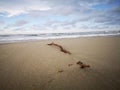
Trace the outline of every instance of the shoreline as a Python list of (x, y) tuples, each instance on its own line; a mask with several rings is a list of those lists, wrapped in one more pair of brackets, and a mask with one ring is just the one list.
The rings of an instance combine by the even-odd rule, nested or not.
[(24, 42), (22, 43), (27, 42), (35, 42), (40, 41), (53, 40), (66, 39), (71, 39), (84, 38), (88, 38), (101, 37), (120, 37), (120, 35), (107, 35), (105, 36), (88, 36), (74, 37), (68, 37), (58, 38), (54, 38), (44, 39), (40, 39), (26, 40), (22, 40), (10, 41), (4, 42), (0, 42), (0, 46), (2, 44), (8, 44), (16, 43), (20, 43)]

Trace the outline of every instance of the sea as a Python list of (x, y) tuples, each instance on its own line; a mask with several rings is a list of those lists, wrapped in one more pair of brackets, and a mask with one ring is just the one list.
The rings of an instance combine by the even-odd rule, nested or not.
[(88, 32), (72, 32), (66, 33), (68, 32), (62, 33), (44, 33), (30, 34), (4, 34), (0, 35), (0, 43), (10, 43), (17, 42), (26, 41), (41, 40), (53, 39), (68, 38), (73, 38), (84, 37), (88, 37), (103, 36), (120, 36), (120, 31), (92, 31)]

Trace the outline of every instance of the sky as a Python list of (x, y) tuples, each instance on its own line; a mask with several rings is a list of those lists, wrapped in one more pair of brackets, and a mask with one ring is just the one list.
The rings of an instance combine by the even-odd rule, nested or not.
[(14, 34), (33, 33), (40, 33), (59, 32), (77, 32), (96, 31), (111, 31), (109, 30), (117, 31), (119, 30), (120, 32), (120, 0), (0, 0), (0, 34)]

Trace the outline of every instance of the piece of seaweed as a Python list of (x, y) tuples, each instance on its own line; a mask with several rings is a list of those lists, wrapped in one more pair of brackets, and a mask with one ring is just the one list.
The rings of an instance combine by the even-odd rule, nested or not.
[(62, 47), (61, 45), (56, 44), (52, 42), (52, 43), (46, 45), (52, 46), (53, 45), (59, 47), (61, 52), (66, 53), (68, 53), (70, 56), (71, 54), (72, 53)]
[(87, 64), (82, 63), (84, 62), (78, 61), (76, 64), (80, 65), (80, 68), (84, 68), (89, 67), (91, 66)]

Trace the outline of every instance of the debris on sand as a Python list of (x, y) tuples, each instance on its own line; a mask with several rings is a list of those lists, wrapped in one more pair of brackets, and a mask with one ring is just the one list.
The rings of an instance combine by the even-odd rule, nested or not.
[(80, 65), (80, 68), (84, 68), (89, 67), (91, 66), (87, 64), (82, 63), (84, 62), (78, 61), (76, 64)]
[(61, 52), (66, 53), (68, 53), (70, 56), (71, 52), (70, 52), (65, 49), (60, 45), (56, 44), (52, 42), (52, 43), (46, 45), (52, 46), (53, 45), (59, 47)]
[(68, 64), (69, 67), (73, 65), (74, 64)]
[(60, 69), (62, 70), (58, 70), (58, 73), (61, 73), (65, 70)]

